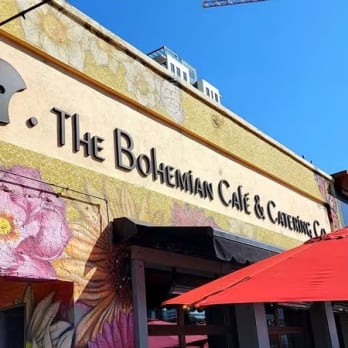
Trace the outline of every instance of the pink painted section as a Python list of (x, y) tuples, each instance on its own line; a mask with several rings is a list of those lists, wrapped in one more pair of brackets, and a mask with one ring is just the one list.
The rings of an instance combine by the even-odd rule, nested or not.
[(7, 170), (0, 171), (0, 275), (23, 277), (41, 279), (56, 279), (56, 274), (50, 262), (60, 256), (71, 236), (66, 220), (66, 209), (64, 201), (58, 197), (49, 185), (41, 181), (40, 173), (35, 169), (19, 166), (15, 166)]

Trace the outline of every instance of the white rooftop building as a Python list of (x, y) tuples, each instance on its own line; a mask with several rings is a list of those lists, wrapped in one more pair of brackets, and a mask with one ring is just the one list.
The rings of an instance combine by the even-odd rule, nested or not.
[(165, 46), (163, 46), (147, 54), (151, 58), (158, 62), (162, 66), (171, 72), (175, 77), (185, 81), (190, 84), (194, 86), (212, 100), (217, 103), (221, 104), (221, 96), (219, 90), (214, 86), (207, 81), (203, 79), (198, 80), (197, 72), (195, 68), (188, 63), (182, 59), (173, 51)]

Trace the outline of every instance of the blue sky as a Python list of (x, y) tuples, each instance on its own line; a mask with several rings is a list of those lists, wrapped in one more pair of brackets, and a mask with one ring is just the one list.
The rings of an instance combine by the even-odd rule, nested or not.
[(204, 78), (217, 87), (222, 95), (222, 104), (265, 133), (309, 161), (315, 166), (329, 174), (348, 169), (346, 138), (348, 127), (347, 113), (348, 91), (348, 0), (272, 0), (256, 3), (202, 9), (201, 0), (127, 0), (67, 0), (71, 4), (138, 49), (145, 53), (166, 45), (195, 67), (200, 78)]

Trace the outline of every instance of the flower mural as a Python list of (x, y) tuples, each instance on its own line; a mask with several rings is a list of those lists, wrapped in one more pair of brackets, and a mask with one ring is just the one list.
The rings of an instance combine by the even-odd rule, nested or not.
[[(84, 346), (90, 340), (100, 341), (104, 331), (109, 332), (105, 325), (113, 323), (112, 329), (118, 328), (120, 318), (130, 316), (132, 307), (130, 281), (130, 276), (128, 268), (129, 256), (127, 247), (113, 245), (110, 243), (111, 235), (111, 229), (107, 228), (98, 239), (88, 259), (89, 264), (94, 273), (79, 296), (78, 301), (89, 307), (89, 309), (77, 326), (77, 342), (80, 346)], [(121, 348), (127, 348), (132, 346), (131, 341), (126, 345), (117, 345)], [(134, 333), (130, 327), (131, 333), (132, 341)], [(78, 232), (83, 233), (83, 229)]]
[(172, 220), (174, 225), (181, 226), (210, 226), (214, 228), (219, 228), (215, 221), (213, 217), (207, 217), (203, 209), (191, 207), (187, 204), (181, 207), (178, 203), (174, 203), (172, 210)]
[(317, 174), (314, 174), (315, 179), (322, 197), (327, 203), (329, 206), (330, 210), (329, 212), (330, 220), (333, 230), (336, 230), (342, 227), (342, 224), (340, 220), (338, 204), (337, 200), (334, 196), (330, 194), (329, 186), (329, 182), (321, 176)]
[[(121, 66), (125, 71), (125, 81), (126, 89), (137, 101), (146, 106), (154, 108), (164, 113), (174, 121), (180, 124), (184, 122), (184, 112), (180, 88), (144, 66), (141, 62), (132, 59), (108, 42), (86, 31), (84, 27), (77, 23), (64, 12), (60, 11), (49, 5), (39, 7), (28, 13), (22, 21), (22, 26), (26, 40), (63, 62), (81, 71), (85, 71), (88, 64), (85, 60), (87, 51), (91, 53), (96, 66), (105, 66), (115, 75)], [(33, 0), (15, 0), (20, 10), (25, 10), (37, 3)]]
[(175, 85), (161, 78), (138, 61), (135, 61), (131, 63), (123, 62), (126, 70), (126, 80), (128, 91), (132, 93), (136, 99), (138, 101), (142, 104), (149, 107), (158, 107), (165, 111), (171, 119), (179, 123), (184, 122), (184, 114), (182, 106), (181, 95), (180, 89)]
[(134, 322), (133, 313), (126, 315), (123, 313), (121, 313), (119, 319), (120, 320), (115, 320), (110, 324), (106, 322), (103, 328), (102, 334), (98, 334), (95, 342), (88, 342), (88, 348), (110, 348), (121, 347), (134, 348)]
[(66, 210), (64, 201), (58, 198), (50, 186), (42, 181), (40, 174), (37, 170), (20, 166), (15, 166), (7, 170), (1, 169), (0, 174), (0, 275), (53, 279), (57, 277), (50, 261), (59, 257), (70, 238), (71, 233), (66, 222)]
[(57, 320), (57, 316), (60, 306), (60, 302), (53, 302), (54, 292), (51, 293), (35, 305), (33, 292), (31, 286), (28, 285), (25, 292), (24, 299), (26, 307), (27, 324), (26, 341), (26, 347), (39, 348), (73, 348), (74, 329), (72, 324), (66, 321), (61, 320)]
[(158, 86), (160, 82), (159, 78), (154, 75), (151, 71), (138, 61), (135, 61), (131, 63), (124, 63), (126, 70), (126, 80), (128, 91), (131, 92), (140, 103), (146, 106), (153, 107), (157, 104), (158, 92)]
[(98, 66), (108, 66), (113, 73), (116, 73), (122, 61), (127, 61), (127, 56), (123, 54), (109, 43), (102, 39), (97, 37), (97, 38), (90, 40), (90, 50), (95, 61)]
[(232, 219), (230, 221), (230, 231), (234, 233), (237, 233), (243, 236), (245, 236), (249, 238), (253, 238), (254, 234), (254, 228), (249, 224), (240, 220)]
[[(49, 6), (42, 6), (32, 11), (26, 15), (23, 21), (23, 27), (26, 39), (35, 45), (42, 48), (48, 53), (66, 63), (82, 71), (85, 57), (85, 50), (87, 42), (85, 42), (84, 28), (76, 23), (60, 12)], [(26, 0), (16, 0), (20, 10), (25, 10), (30, 6), (35, 5), (38, 1)]]
[(180, 124), (184, 122), (184, 112), (181, 99), (181, 91), (179, 87), (165, 80), (164, 79), (160, 85), (160, 91), (158, 92), (159, 96), (159, 103), (160, 107), (164, 109), (168, 114), (170, 118)]
[[(77, 217), (69, 224), (73, 235), (65, 251), (65, 256), (54, 262), (55, 269), (60, 279), (74, 281), (74, 298), (81, 318), (77, 324), (76, 331), (76, 347), (107, 347), (132, 348), (134, 344), (134, 334), (131, 292), (131, 284), (129, 268), (129, 251), (128, 246), (111, 244), (112, 234), (111, 226), (108, 222), (108, 212), (112, 217), (129, 216), (144, 220), (151, 215), (155, 222), (160, 222), (163, 216), (155, 210), (151, 210), (148, 196), (143, 197), (137, 205), (125, 185), (118, 187), (113, 184), (104, 183), (103, 196), (108, 197), (109, 204), (107, 211), (99, 210), (92, 204), (83, 207), (80, 203), (75, 205)], [(89, 184), (88, 192), (95, 197), (96, 193)], [(110, 345), (116, 341), (118, 345)]]

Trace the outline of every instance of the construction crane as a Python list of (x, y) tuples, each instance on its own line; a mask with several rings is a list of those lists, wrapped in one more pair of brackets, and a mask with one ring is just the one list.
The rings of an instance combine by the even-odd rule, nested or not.
[(203, 0), (203, 4), (202, 2), (203, 8), (217, 7), (220, 6), (234, 5), (248, 3), (264, 1), (268, 1), (266, 0), (227, 0), (221, 1), (207, 0)]

